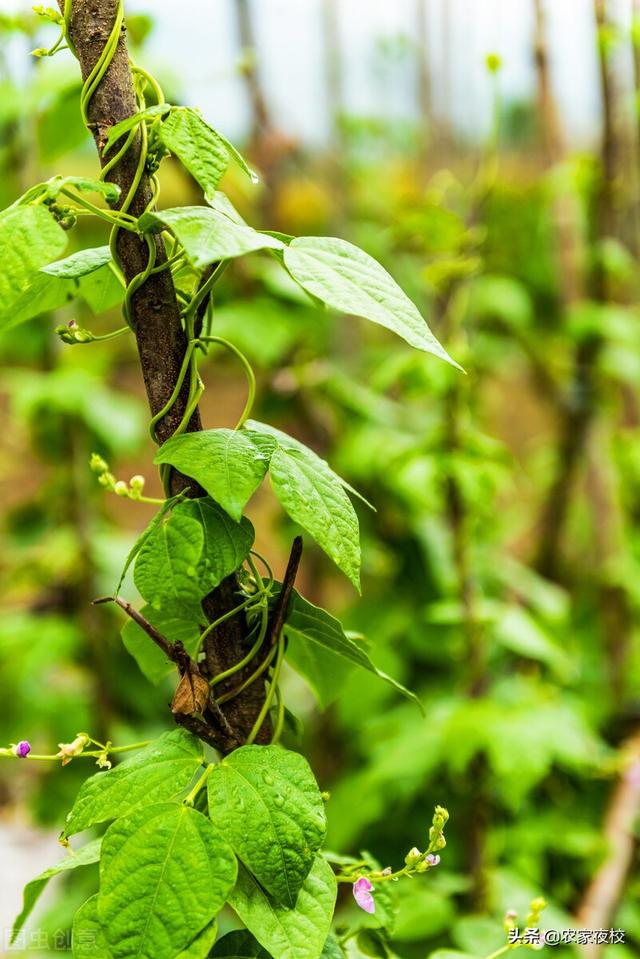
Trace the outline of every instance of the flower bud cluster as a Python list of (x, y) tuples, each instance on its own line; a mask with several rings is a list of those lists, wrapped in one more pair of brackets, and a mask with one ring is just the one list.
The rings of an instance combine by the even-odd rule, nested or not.
[(436, 806), (435, 808), (431, 826), (429, 832), (429, 845), (428, 852), (432, 853), (443, 849), (446, 845), (446, 840), (444, 836), (444, 827), (449, 818), (448, 812), (444, 807)]
[(99, 454), (93, 453), (90, 459), (90, 469), (98, 475), (98, 482), (104, 487), (122, 497), (126, 497), (135, 500), (141, 499), (145, 484), (145, 480), (144, 476), (137, 474), (131, 477), (129, 483), (122, 480), (117, 480), (113, 473), (109, 469), (109, 464)]

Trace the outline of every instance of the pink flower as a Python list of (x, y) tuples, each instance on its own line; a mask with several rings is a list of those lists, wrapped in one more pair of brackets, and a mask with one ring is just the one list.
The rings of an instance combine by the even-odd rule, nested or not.
[(430, 854), (426, 857), (426, 861), (433, 867), (437, 866), (440, 862), (440, 856), (438, 855)]
[(373, 885), (367, 877), (360, 877), (353, 885), (353, 894), (358, 906), (366, 912), (372, 914), (375, 912), (375, 903), (372, 895)]
[(24, 759), (29, 754), (31, 750), (31, 744), (27, 741), (20, 741), (12, 747), (12, 751), (16, 757)]

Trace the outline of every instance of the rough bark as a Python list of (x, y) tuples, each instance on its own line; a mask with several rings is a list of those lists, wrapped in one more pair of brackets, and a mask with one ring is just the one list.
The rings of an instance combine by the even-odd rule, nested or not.
[[(132, 317), (145, 387), (153, 416), (165, 406), (175, 387), (187, 345), (171, 274), (168, 269), (151, 276), (132, 297)], [(137, 112), (125, 31), (123, 27), (115, 54), (88, 107), (89, 125), (103, 168), (113, 153), (102, 154), (110, 127)], [(73, 0), (69, 34), (77, 54), (83, 80), (87, 78), (105, 46), (117, 13), (118, 0)], [(224, 715), (213, 709), (205, 716), (206, 721), (196, 733), (225, 752), (233, 748), (248, 735), (264, 701), (263, 683), (256, 683), (224, 706)], [(212, 674), (231, 667), (246, 651), (246, 623), (242, 615), (230, 620), (210, 635), (205, 646), (207, 670)], [(148, 260), (148, 249), (145, 241), (134, 232), (120, 230), (117, 240), (117, 253), (127, 283), (143, 271)], [(107, 173), (107, 179), (121, 187), (121, 201), (132, 184), (140, 155), (141, 137), (139, 131), (126, 155)], [(211, 621), (237, 605), (235, 577), (229, 577), (204, 601), (204, 609)], [(162, 443), (173, 434), (185, 413), (189, 386), (186, 382), (174, 406), (157, 424), (158, 439)], [(129, 209), (134, 216), (140, 215), (151, 201), (150, 178), (144, 173)], [(191, 495), (201, 495), (202, 491), (187, 477), (174, 470), (171, 476), (171, 492), (175, 493), (189, 486)], [(156, 236), (156, 265), (167, 261), (162, 236)], [(267, 718), (256, 741), (265, 742), (270, 740), (271, 726)], [(187, 428), (193, 432), (201, 429), (200, 413), (196, 409)], [(241, 680), (248, 674), (242, 671), (236, 678)], [(57, 0), (62, 12), (65, 0)]]
[[(186, 338), (181, 325), (179, 308), (169, 269), (149, 279), (133, 298), (132, 310), (140, 361), (151, 412), (155, 415), (167, 402), (174, 388), (186, 348)], [(101, 165), (105, 166), (112, 154), (102, 155), (109, 128), (137, 111), (127, 48), (126, 33), (123, 29), (116, 52), (103, 80), (90, 101), (88, 111), (90, 129), (95, 141)], [(87, 77), (100, 55), (112, 28), (117, 8), (117, 0), (73, 0), (70, 31), (77, 53), (83, 80)], [(118, 233), (117, 250), (127, 283), (143, 271), (148, 260), (147, 243), (135, 233), (122, 230)], [(139, 158), (141, 137), (139, 131), (129, 151), (106, 177), (121, 188), (121, 200), (125, 196), (132, 182)], [(158, 424), (157, 431), (160, 443), (172, 435), (182, 418), (186, 407), (188, 388), (186, 383), (173, 408)], [(141, 215), (151, 198), (150, 180), (145, 174), (128, 210), (133, 216)], [(167, 260), (162, 237), (156, 237), (156, 261), (158, 266)], [(185, 478), (175, 473), (172, 482), (172, 493), (184, 488)], [(195, 430), (201, 428), (200, 417), (196, 411), (188, 428)], [(58, 0), (62, 11), (64, 0)]]

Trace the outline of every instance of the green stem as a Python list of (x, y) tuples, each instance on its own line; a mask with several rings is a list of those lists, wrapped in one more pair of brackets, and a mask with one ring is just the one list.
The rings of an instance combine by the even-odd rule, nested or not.
[(148, 71), (141, 67), (136, 65), (133, 69), (133, 73), (140, 75), (152, 89), (158, 104), (164, 104), (166, 101), (162, 89), (157, 81)]
[[(260, 628), (255, 641), (248, 653), (236, 664), (214, 677), (210, 682), (211, 687), (218, 684), (239, 672), (253, 659), (260, 649), (264, 641), (268, 624), (268, 602), (264, 604)], [(232, 611), (220, 619), (226, 619), (241, 608), (246, 607), (246, 602), (242, 607)]]
[(285, 713), (285, 707), (284, 700), (279, 685), (276, 689), (277, 707), (277, 717), (271, 742), (273, 744), (277, 744), (281, 737), (284, 725)]
[(285, 646), (284, 639), (281, 637), (278, 643), (276, 660), (268, 691), (264, 703), (249, 735), (246, 741), (247, 746), (253, 744), (271, 707), (278, 684), (284, 654)]
[[(111, 32), (98, 60), (83, 85), (80, 106), (82, 115), (85, 125), (89, 126), (88, 115), (88, 106), (94, 94), (101, 82), (117, 49), (124, 17), (123, 2), (119, 0), (115, 19)], [(65, 2), (65, 21), (67, 4)]]
[(120, 148), (110, 159), (101, 170), (100, 179), (104, 180), (109, 172), (118, 164), (128, 151), (132, 144), (136, 133), (136, 127), (134, 127), (128, 134), (124, 142)]
[[(214, 629), (243, 610), (254, 603), (259, 595), (258, 592), (245, 600), (237, 606), (210, 623), (202, 633), (200, 637), (199, 650), (203, 642)], [(223, 674), (220, 674), (220, 677), (216, 677), (212, 682), (219, 682)]]
[[(250, 555), (256, 556), (264, 565), (266, 570), (269, 577), (269, 586), (272, 586), (274, 581), (274, 574), (272, 569), (267, 559), (255, 549), (250, 550)], [(249, 558), (249, 562), (253, 572), (255, 570), (255, 566)]]
[(132, 329), (128, 326), (124, 326), (117, 329), (108, 333), (100, 335), (94, 335), (92, 342), (97, 342), (110, 340), (115, 338), (126, 333), (130, 333)]
[(132, 232), (136, 232), (136, 220), (128, 215), (122, 216), (121, 211), (112, 211), (101, 208), (87, 200), (76, 195), (66, 188), (62, 188), (59, 192), (80, 206), (95, 215), (107, 221), (113, 226), (117, 226)]
[[(85, 750), (72, 758), (91, 757), (98, 757), (104, 755), (106, 751), (109, 755), (122, 753), (145, 747), (151, 744), (154, 740), (150, 740), (119, 747), (113, 747), (97, 750)], [(60, 754), (38, 754), (30, 753), (25, 757), (16, 756), (10, 749), (0, 749), (0, 758), (24, 759), (28, 760), (43, 761), (60, 761)]]
[(507, 944), (494, 952), (484, 959), (498, 959), (498, 957), (503, 955), (507, 952), (512, 948), (511, 944)]
[(248, 397), (244, 408), (240, 418), (235, 428), (237, 430), (241, 429), (251, 413), (255, 399), (256, 391), (256, 381), (254, 372), (249, 362), (242, 352), (234, 345), (223, 337), (206, 335), (199, 338), (201, 342), (214, 343), (221, 345), (231, 352), (239, 359), (243, 366), (246, 376), (248, 384)]
[(230, 261), (228, 260), (222, 260), (216, 267), (209, 278), (199, 289), (190, 302), (187, 313), (194, 316), (200, 303), (204, 300), (216, 284), (228, 266)]
[(179, 396), (187, 371), (189, 367), (192, 353), (195, 347), (193, 340), (187, 346), (183, 360), (174, 389), (169, 399), (159, 412), (153, 416), (149, 424), (149, 429), (152, 439), (157, 443), (157, 438), (155, 432), (155, 426), (171, 409)]
[(186, 805), (193, 806), (196, 797), (205, 784), (209, 776), (215, 767), (214, 763), (208, 764), (204, 771), (189, 794), (182, 802)]
[(270, 665), (278, 648), (274, 646), (257, 669), (238, 687), (219, 697), (216, 702), (219, 706), (234, 698), (241, 693), (260, 677), (260, 676)]

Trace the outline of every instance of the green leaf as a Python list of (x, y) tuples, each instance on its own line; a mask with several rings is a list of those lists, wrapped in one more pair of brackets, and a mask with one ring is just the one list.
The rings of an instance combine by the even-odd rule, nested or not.
[(204, 120), (198, 112), (188, 108), (173, 108), (169, 116), (162, 125), (159, 132), (159, 139), (169, 151), (175, 155), (207, 194), (213, 194), (228, 165), (228, 153), (224, 143), (218, 135)]
[(215, 920), (204, 928), (192, 941), (187, 948), (180, 952), (176, 959), (207, 959), (215, 942), (218, 930), (217, 921)]
[(277, 448), (272, 454), (269, 469), (273, 489), (281, 504), (290, 517), (311, 534), (326, 553), (347, 576), (358, 590), (360, 589), (360, 568), (361, 556), (358, 519), (352, 504), (335, 474), (314, 454), (309, 455), (301, 450)]
[(234, 521), (219, 504), (207, 496), (185, 502), (174, 510), (174, 515), (185, 515), (200, 522), (204, 533), (204, 545), (198, 572), (200, 588), (207, 594), (242, 565), (254, 543), (255, 535), (254, 528), (248, 519), (241, 517), (239, 522)]
[(227, 217), (237, 224), (244, 226), (249, 226), (235, 207), (227, 195), (222, 190), (217, 190), (214, 194), (205, 196), (206, 203), (220, 214)]
[(94, 315), (98, 315), (121, 303), (124, 297), (124, 287), (109, 263), (94, 272), (83, 276), (79, 278), (78, 292), (87, 303)]
[[(31, 283), (37, 280), (36, 291), (41, 292), (49, 287), (51, 281), (37, 276), (36, 272), (41, 267), (57, 257), (64, 251), (67, 241), (66, 234), (44, 206), (17, 205), (0, 213), (0, 260), (2, 267), (0, 274), (0, 325), (14, 325), (17, 321), (15, 315), (16, 308), (20, 311), (19, 321), (42, 312), (39, 303), (28, 290)], [(23, 295), (27, 298), (27, 303), (22, 299)]]
[(139, 807), (170, 799), (178, 794), (188, 786), (203, 762), (203, 747), (201, 742), (183, 729), (176, 729), (164, 735), (111, 770), (97, 773), (84, 783), (67, 818), (63, 835), (67, 837), (93, 825), (123, 816)]
[(329, 464), (303, 443), (280, 430), (266, 424), (251, 419), (246, 421), (246, 427), (250, 430), (271, 436), (282, 449), (299, 451), (312, 463), (316, 464), (318, 468), (331, 474), (335, 480), (341, 484), (345, 489), (357, 497), (370, 508), (375, 511), (375, 507), (361, 494), (345, 480), (332, 470)]
[(198, 569), (204, 546), (204, 531), (199, 522), (191, 517), (174, 512), (169, 519), (157, 526), (144, 542), (137, 556), (134, 571), (134, 582), (143, 598), (157, 609), (185, 609), (190, 619), (197, 615), (203, 595), (198, 578)]
[(161, 116), (165, 115), (171, 108), (170, 104), (163, 103), (153, 105), (113, 125), (109, 130), (105, 146), (102, 154), (106, 154), (117, 141), (125, 134), (142, 122)]
[(173, 957), (188, 947), (198, 933), (211, 923), (223, 905), (236, 879), (237, 863), (231, 847), (210, 820), (191, 806), (175, 803), (150, 805), (114, 822), (106, 832), (103, 842), (98, 899), (98, 916), (106, 934), (107, 942), (114, 959)]
[(97, 910), (98, 895), (94, 895), (79, 908), (74, 917), (72, 933), (72, 947), (74, 959), (112, 959), (107, 942), (104, 929), (99, 920)]
[[(5, 331), (34, 317), (53, 311), (72, 301), (77, 296), (78, 290), (76, 281), (51, 277), (40, 272), (34, 272), (31, 276), (24, 290), (12, 301), (6, 301), (0, 307), (0, 328)], [(3, 281), (0, 277), (0, 287)]]
[(167, 226), (183, 246), (190, 261), (196, 268), (203, 268), (213, 263), (265, 249), (280, 250), (284, 248), (282, 242), (268, 235), (254, 230), (250, 227), (233, 221), (227, 215), (208, 207), (181, 207), (144, 214), (139, 221), (139, 226), (142, 231), (157, 230)]
[(76, 852), (72, 851), (59, 863), (43, 872), (25, 886), (23, 894), (23, 904), (21, 913), (15, 920), (11, 935), (12, 945), (27, 920), (50, 879), (59, 874), (76, 868), (80, 866), (91, 864), (99, 861), (102, 839), (96, 839), (84, 846)]
[(327, 939), (323, 948), (320, 959), (345, 959), (345, 955), (344, 951), (336, 938), (331, 934)]
[[(121, 636), (126, 649), (133, 656), (142, 672), (155, 686), (168, 676), (175, 672), (175, 664), (166, 658), (163, 652), (134, 620), (128, 619), (121, 631)], [(181, 642), (189, 654), (194, 657), (200, 644), (200, 624), (198, 618), (189, 620), (181, 609), (179, 612), (169, 609), (156, 610), (151, 605), (144, 605), (140, 612), (162, 635), (172, 643)]]
[(286, 657), (293, 667), (304, 676), (316, 694), (321, 705), (326, 707), (339, 695), (341, 675), (345, 669), (345, 661), (351, 666), (357, 666), (374, 674), (423, 708), (415, 694), (376, 667), (363, 647), (347, 636), (338, 620), (325, 610), (312, 604), (294, 590), (288, 614), (284, 626), (284, 633), (288, 640)]
[(377, 261), (353, 244), (338, 238), (316, 237), (295, 238), (284, 250), (284, 263), (295, 280), (309, 293), (336, 310), (368, 319), (396, 333), (412, 346), (435, 355), (458, 367), (433, 335), (416, 307), (387, 272)]
[(154, 460), (156, 464), (168, 463), (198, 482), (206, 491), (236, 522), (240, 521), (244, 507), (262, 481), (266, 473), (273, 444), (265, 443), (263, 436), (253, 435), (247, 430), (214, 429), (172, 437), (160, 448)]
[(96, 180), (80, 176), (54, 176), (45, 183), (47, 197), (54, 199), (57, 198), (61, 190), (71, 187), (82, 193), (96, 193), (100, 195), (109, 203), (114, 203), (118, 200), (121, 190), (118, 185), (101, 180)]
[(186, 496), (186, 490), (177, 495), (167, 499), (163, 504), (134, 544), (128, 555), (113, 597), (117, 597), (122, 586), (123, 581), (130, 566), (144, 544), (158, 526), (168, 511), (170, 510)]
[(250, 745), (237, 749), (216, 766), (208, 781), (209, 815), (227, 836), (239, 858), (277, 902), (294, 908), (299, 891), (313, 864), (316, 852), (320, 849), (326, 832), (326, 819), (324, 805), (314, 776), (304, 756), (277, 746), (260, 746)]
[(300, 891), (295, 909), (290, 909), (273, 903), (255, 879), (240, 865), (237, 885), (228, 897), (229, 903), (245, 925), (262, 945), (277, 959), (319, 959), (330, 929), (337, 892), (337, 883), (332, 870), (322, 858), (318, 856)]
[(246, 930), (238, 930), (228, 934), (217, 942), (211, 954), (211, 959), (243, 959), (272, 959), (271, 954), (264, 949), (251, 933)]
[(259, 177), (256, 172), (251, 169), (245, 159), (235, 146), (222, 134), (216, 130), (217, 135), (224, 145), (230, 156), (237, 164), (240, 168), (251, 180), (255, 184), (259, 182)]
[[(60, 83), (47, 83), (46, 108), (38, 111), (35, 133), (38, 141), (39, 163), (40, 168), (48, 168), (62, 156), (73, 154), (88, 141), (90, 134), (83, 122), (78, 107), (78, 101), (81, 88), (80, 78), (76, 79), (68, 76), (64, 79), (60, 73)], [(7, 88), (3, 87), (3, 98)]]
[(56, 261), (41, 268), (41, 272), (57, 277), (68, 279), (83, 276), (94, 272), (111, 261), (111, 251), (109, 245), (95, 248), (81, 250), (61, 260)]

